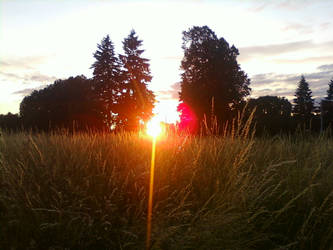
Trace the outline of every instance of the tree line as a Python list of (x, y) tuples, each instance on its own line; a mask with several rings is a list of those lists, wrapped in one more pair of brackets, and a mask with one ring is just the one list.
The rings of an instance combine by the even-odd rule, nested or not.
[(319, 131), (330, 126), (333, 120), (333, 78), (330, 82), (327, 95), (321, 102), (320, 107), (315, 107), (310, 86), (303, 75), (298, 83), (293, 106), (285, 97), (265, 96), (245, 100), (250, 93), (250, 80), (237, 62), (238, 50), (234, 45), (230, 46), (223, 38), (218, 38), (214, 32), (207, 26), (202, 27), (195, 27), (183, 32), (183, 44), (184, 56), (181, 62), (182, 73), (181, 78), (180, 104), (177, 108), (181, 114), (181, 127), (196, 132), (204, 125), (214, 130), (215, 125), (230, 124), (245, 107), (247, 115), (254, 110), (253, 118), (257, 134), (275, 134), (283, 132), (294, 132), (298, 129), (304, 129), (314, 131)]
[[(269, 96), (247, 99), (251, 91), (249, 78), (237, 62), (238, 50), (234, 45), (230, 46), (224, 38), (220, 38), (207, 26), (195, 26), (183, 32), (183, 40), (182, 47), (184, 55), (180, 65), (182, 72), (181, 77), (178, 109), (180, 116), (179, 128), (196, 133), (204, 123), (206, 127), (230, 123), (246, 106), (247, 114), (254, 109), (254, 121), (258, 134), (266, 133), (271, 134), (295, 132), (297, 128), (318, 131), (329, 127), (333, 120), (333, 78), (328, 85), (327, 97), (322, 100), (319, 107), (315, 106), (311, 91), (305, 77), (301, 76), (295, 93), (294, 106), (285, 97)], [(15, 114), (0, 115), (0, 127), (6, 129), (21, 129), (52, 130), (58, 128), (82, 130), (111, 131), (135, 131), (151, 117), (155, 99), (153, 92), (147, 87), (152, 78), (150, 71), (149, 60), (143, 57), (142, 42), (133, 29), (123, 41), (123, 54), (117, 55), (114, 50), (114, 46), (109, 36), (104, 37), (93, 55), (95, 60), (91, 67), (93, 71), (93, 77), (89, 79), (82, 75), (62, 80), (57, 80), (43, 89), (34, 91), (23, 99), (20, 105), (20, 114)]]
[(145, 122), (151, 117), (155, 99), (153, 92), (146, 87), (152, 78), (149, 67), (149, 60), (143, 57), (142, 40), (139, 39), (133, 29), (128, 36), (123, 41), (123, 54), (116, 55), (113, 43), (108, 35), (97, 45), (97, 49), (93, 55), (95, 60), (91, 67), (93, 70), (93, 77), (89, 79), (82, 75), (62, 80), (57, 80), (43, 89), (34, 91), (23, 99), (20, 105), (20, 114), (16, 116), (17, 124), (13, 127), (8, 122), (12, 122), (11, 114), (2, 117), (1, 127), (5, 128), (21, 128), (46, 131), (55, 129), (64, 128), (71, 130), (90, 130), (99, 131), (122, 130), (130, 131), (138, 129), (139, 125)]

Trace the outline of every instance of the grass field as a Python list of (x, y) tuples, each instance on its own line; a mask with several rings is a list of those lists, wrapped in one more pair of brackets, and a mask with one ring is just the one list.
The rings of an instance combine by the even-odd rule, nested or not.
[[(305, 134), (299, 134), (293, 137), (253, 138), (248, 135), (217, 137), (170, 136), (157, 141), (152, 236), (152, 249), (333, 249), (333, 140), (325, 136), (313, 136)], [(23, 133), (11, 134), (3, 133), (0, 139), (0, 249), (145, 249), (147, 205), (151, 148), (151, 139), (135, 134), (27, 134)]]

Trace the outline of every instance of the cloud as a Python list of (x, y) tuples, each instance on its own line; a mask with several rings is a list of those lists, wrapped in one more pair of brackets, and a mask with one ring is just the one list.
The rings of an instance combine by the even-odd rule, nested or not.
[(177, 99), (179, 98), (179, 94), (178, 93), (180, 90), (180, 82), (178, 82), (173, 84), (169, 87), (172, 89), (164, 90), (157, 91), (157, 95), (159, 99), (164, 100), (173, 99)]
[(292, 63), (297, 64), (311, 62), (329, 62), (333, 61), (333, 53), (332, 51), (332, 55), (322, 56), (312, 57), (308, 57), (297, 59), (275, 59), (271, 60), (274, 61), (276, 63), (282, 63), (280, 64), (288, 63)]
[(0, 70), (0, 75), (5, 78), (14, 79), (20, 79), (22, 78), (17, 75), (13, 73), (9, 73), (1, 71)]
[(257, 5), (248, 9), (251, 11), (256, 12), (260, 12), (267, 8), (271, 5), (268, 1), (265, 1), (265, 2), (257, 4)]
[(289, 23), (281, 29), (283, 32), (288, 31), (297, 31), (301, 34), (309, 34), (313, 32), (313, 28), (308, 25), (305, 25), (300, 23), (292, 22), (293, 23)]
[[(251, 76), (251, 83), (253, 91), (252, 95), (254, 96), (271, 95), (284, 96), (288, 98), (288, 99), (292, 99), (295, 91), (300, 80), (301, 75), (297, 74), (282, 74), (268, 73), (266, 74), (259, 74)], [(308, 82), (315, 98), (321, 98), (325, 96), (329, 81), (333, 78), (333, 64), (326, 64), (318, 67), (317, 68), (318, 71), (310, 73), (304, 74), (305, 78)]]
[(12, 93), (12, 94), (25, 96), (30, 94), (31, 93), (35, 90), (37, 89), (34, 88), (24, 88), (26, 89), (19, 90)]
[(9, 63), (0, 61), (0, 67), (2, 68), (3, 67), (10, 66), (10, 64)]
[(329, 29), (331, 25), (331, 23), (329, 22), (325, 22), (320, 24), (320, 28), (323, 30)]
[(293, 93), (291, 89), (279, 88), (277, 89), (273, 89), (275, 90), (269, 89), (264, 89), (256, 91), (256, 97), (263, 96), (275, 96), (286, 97), (288, 99), (292, 99), (293, 97)]
[(263, 11), (267, 9), (272, 9), (274, 10), (279, 9), (293, 11), (300, 11), (300, 9), (305, 8), (313, 4), (313, 1), (309, 0), (290, 1), (286, 0), (277, 0), (273, 1), (263, 0), (258, 0), (260, 1), (256, 1), (255, 6), (250, 8), (249, 10), (255, 12), (259, 12)]
[(35, 66), (42, 64), (50, 57), (48, 56), (27, 56), (25, 57), (10, 57), (4, 58), (0, 61), (0, 65), (1, 69), (9, 70), (12, 69), (34, 69)]
[(41, 85), (41, 86), (33, 88), (27, 88), (16, 91), (11, 94), (18, 95), (19, 95), (23, 97), (31, 94), (33, 91), (42, 89), (46, 87), (45, 85)]
[[(247, 61), (253, 58), (264, 57), (271, 57), (278, 63), (296, 63), (314, 61), (323, 61), (333, 60), (333, 40), (321, 43), (315, 43), (310, 40), (302, 40), (304, 41), (299, 41), (287, 43), (277, 44), (273, 44), (254, 46), (245, 47), (239, 48), (240, 53), (239, 60), (242, 61)], [(296, 51), (306, 51), (304, 50), (312, 51), (319, 50), (325, 52), (325, 56), (312, 57), (308, 57), (300, 59), (292, 59), (288, 58), (284, 59), (278, 58), (280, 59), (274, 59), (273, 56), (281, 56), (282, 54), (293, 53)]]
[(296, 11), (300, 11), (300, 9), (307, 7), (313, 3), (313, 1), (311, 0), (293, 1), (287, 0), (283, 0), (285, 1), (276, 1), (276, 7), (279, 8), (287, 10)]
[(37, 83), (51, 83), (57, 79), (56, 77), (40, 73), (37, 69), (39, 65), (45, 63), (49, 58), (49, 56), (28, 56), (24, 57), (4, 57), (0, 62), (0, 75), (2, 82), (13, 82), (32, 83), (30, 82)]
[(51, 83), (55, 81), (57, 78), (53, 76), (44, 75), (39, 73), (40, 72), (35, 72), (37, 73), (31, 74), (32, 75), (28, 76), (28, 80), (39, 82), (47, 82)]
[(45, 82), (49, 83), (53, 83), (57, 78), (54, 76), (50, 76), (42, 74), (39, 72), (35, 72), (23, 75), (19, 73), (18, 74), (5, 72), (4, 71), (0, 71), (0, 75), (8, 81), (22, 81), (25, 83), (36, 82), (45, 83)]
[(297, 80), (299, 77), (299, 75), (287, 74), (282, 74), (269, 73), (265, 74), (257, 74), (252, 77), (251, 78), (251, 85), (257, 87), (262, 87), (267, 85), (270, 84), (270, 85), (282, 82), (290, 82), (297, 81)]
[(304, 40), (306, 41), (300, 41), (288, 43), (278, 44), (263, 45), (259, 46), (254, 46), (239, 48), (240, 54), (240, 60), (244, 60), (248, 59), (252, 57), (264, 56), (268, 56), (279, 55), (283, 53), (287, 53), (293, 51), (305, 49), (313, 47), (313, 43), (309, 40)]
[(333, 64), (324, 64), (326, 65), (322, 65), (317, 68), (318, 70), (323, 71), (333, 71)]

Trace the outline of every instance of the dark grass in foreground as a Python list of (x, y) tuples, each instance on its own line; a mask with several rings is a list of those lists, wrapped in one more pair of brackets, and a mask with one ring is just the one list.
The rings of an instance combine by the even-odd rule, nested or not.
[[(329, 249), (333, 247), (333, 141), (323, 136), (317, 137), (299, 135), (295, 137), (276, 137), (268, 139), (253, 139), (246, 137), (230, 138), (172, 136), (157, 141), (152, 236), (152, 249)], [(0, 249), (145, 249), (147, 203), (151, 146), (151, 140), (134, 134), (102, 135), (78, 134), (74, 135), (43, 135), (21, 134), (3, 134), (0, 138)]]

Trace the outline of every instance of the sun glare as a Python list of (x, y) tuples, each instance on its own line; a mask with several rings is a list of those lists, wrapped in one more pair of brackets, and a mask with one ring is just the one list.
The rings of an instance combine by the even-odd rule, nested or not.
[(159, 120), (165, 123), (174, 124), (177, 122), (179, 122), (179, 114), (177, 111), (177, 107), (179, 103), (178, 100), (171, 99), (173, 100), (160, 100), (156, 103), (155, 104), (154, 111), (153, 109), (154, 116), (158, 117)]
[(159, 136), (162, 132), (162, 128), (160, 120), (156, 117), (154, 117), (147, 123), (146, 128), (146, 133), (150, 136), (155, 138), (155, 137)]

